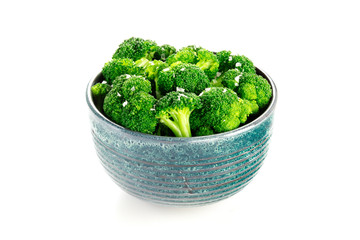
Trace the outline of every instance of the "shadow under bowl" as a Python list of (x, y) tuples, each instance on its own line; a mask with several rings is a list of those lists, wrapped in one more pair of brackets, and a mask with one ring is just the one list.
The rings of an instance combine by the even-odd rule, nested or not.
[(101, 163), (113, 181), (128, 193), (141, 199), (163, 204), (178, 205), (202, 205), (216, 202), (229, 197), (240, 191), (250, 182), (260, 169), (267, 154), (269, 143), (271, 137), (273, 117), (277, 99), (277, 92), (275, 84), (266, 73), (257, 68), (257, 73), (265, 78), (271, 85), (273, 93), (269, 106), (259, 116), (248, 123), (232, 131), (207, 136), (186, 138), (167, 137), (140, 133), (129, 130), (111, 121), (95, 106), (91, 92), (91, 86), (104, 80), (101, 72), (88, 83), (86, 95), (87, 103), (90, 110), (90, 116), (91, 130), (96, 151)]

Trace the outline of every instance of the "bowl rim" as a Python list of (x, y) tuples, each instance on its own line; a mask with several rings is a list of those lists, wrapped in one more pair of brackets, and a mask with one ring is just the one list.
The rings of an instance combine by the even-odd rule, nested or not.
[(102, 72), (98, 73), (96, 76), (91, 79), (87, 85), (86, 92), (86, 98), (87, 104), (92, 113), (98, 118), (107, 124), (120, 131), (126, 134), (135, 135), (141, 138), (155, 140), (163, 141), (180, 142), (184, 142), (205, 141), (212, 140), (220, 138), (226, 138), (241, 134), (248, 131), (253, 128), (257, 126), (266, 120), (274, 111), (277, 101), (278, 95), (276, 86), (274, 82), (270, 76), (265, 72), (257, 67), (256, 68), (257, 72), (259, 72), (270, 84), (273, 91), (269, 106), (267, 108), (262, 114), (249, 123), (230, 131), (204, 136), (195, 136), (186, 138), (166, 136), (161, 136), (148, 134), (134, 131), (126, 128), (113, 122), (97, 109), (93, 101), (91, 90), (91, 88), (98, 80), (98, 78), (102, 76)]

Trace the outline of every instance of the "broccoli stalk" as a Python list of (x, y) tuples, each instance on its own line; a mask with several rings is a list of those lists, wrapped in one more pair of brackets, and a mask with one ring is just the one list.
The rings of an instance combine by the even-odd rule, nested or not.
[(189, 119), (192, 111), (201, 107), (201, 103), (199, 97), (193, 93), (177, 92), (170, 92), (160, 99), (155, 106), (156, 114), (156, 118), (158, 118), (162, 124), (166, 125), (174, 133), (176, 137), (191, 137), (191, 131)]

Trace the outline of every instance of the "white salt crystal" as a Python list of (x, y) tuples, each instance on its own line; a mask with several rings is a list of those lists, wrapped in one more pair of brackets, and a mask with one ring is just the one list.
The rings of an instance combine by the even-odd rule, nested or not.
[(107, 84), (107, 81), (103, 80), (105, 81), (102, 81), (102, 84)]
[(128, 103), (128, 101), (126, 101), (122, 104), (123, 106), (124, 108)]
[(120, 97), (121, 97), (121, 95), (118, 91), (117, 93), (117, 96)]
[(238, 61), (235, 65), (236, 67), (240, 67), (241, 65), (240, 61), (239, 63)]
[(216, 77), (219, 77), (221, 74), (221, 72), (217, 72)]
[(184, 92), (185, 90), (185, 89), (178, 87), (176, 87), (176, 91), (180, 92)]
[(171, 68), (167, 68), (163, 69), (163, 72), (169, 71), (170, 69)]
[(211, 90), (211, 88), (205, 88), (206, 93), (207, 92)]
[(230, 61), (232, 61), (232, 57), (230, 55), (229, 60)]
[(226, 89), (224, 89), (223, 92), (224, 93), (228, 90)]
[(133, 86), (131, 89), (131, 91), (135, 91), (135, 87)]

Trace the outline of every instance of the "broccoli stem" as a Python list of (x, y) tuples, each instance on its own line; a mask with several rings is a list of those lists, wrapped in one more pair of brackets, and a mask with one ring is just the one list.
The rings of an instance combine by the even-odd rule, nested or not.
[(192, 137), (191, 132), (189, 120), (190, 113), (189, 109), (185, 109), (174, 112), (169, 113), (173, 119), (173, 120), (166, 118), (161, 119), (161, 122), (171, 129), (177, 138), (178, 137)]
[(169, 119), (161, 119), (160, 122), (164, 124), (171, 129), (173, 133), (174, 133), (176, 137), (182, 137), (182, 133), (178, 125), (179, 124), (177, 124), (173, 121)]

